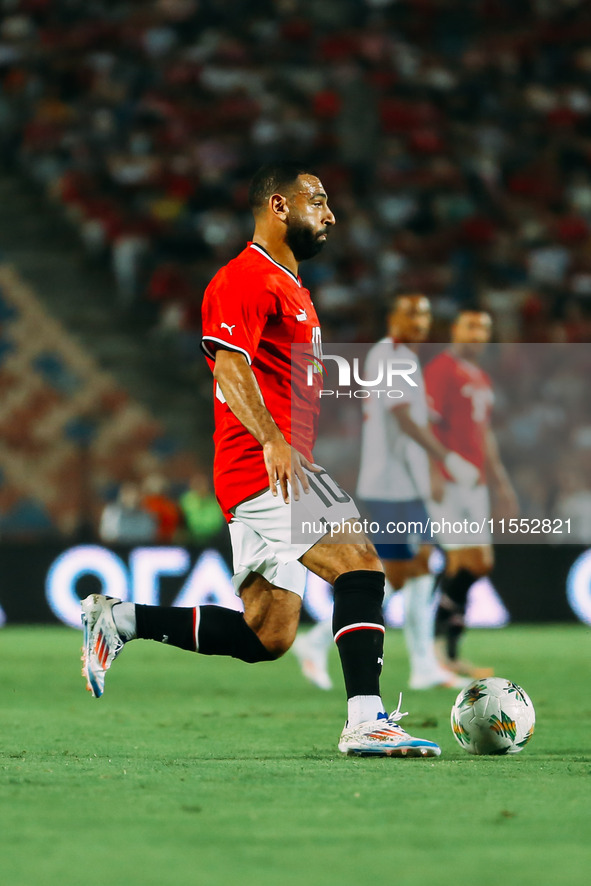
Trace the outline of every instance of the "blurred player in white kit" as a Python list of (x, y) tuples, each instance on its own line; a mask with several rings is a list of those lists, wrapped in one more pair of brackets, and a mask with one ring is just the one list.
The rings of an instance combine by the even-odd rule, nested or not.
[[(393, 358), (413, 368), (412, 377), (414, 385), (401, 384), (400, 399), (372, 395), (363, 400), (364, 417), (361, 447), (361, 462), (357, 494), (370, 521), (380, 524), (380, 531), (371, 538), (383, 563), (387, 580), (394, 591), (402, 589), (404, 597), (404, 629), (410, 664), (409, 687), (415, 689), (439, 687), (458, 688), (466, 683), (458, 675), (440, 665), (436, 659), (433, 634), (433, 579), (428, 567), (432, 538), (428, 525), (429, 517), (427, 505), (431, 495), (430, 459), (445, 464), (447, 473), (465, 488), (477, 482), (478, 470), (435, 438), (428, 425), (428, 407), (423, 379), (416, 353), (418, 345), (427, 338), (431, 323), (430, 301), (422, 294), (398, 295), (394, 300), (388, 319), (388, 335), (373, 346), (366, 360), (364, 377), (370, 379), (377, 377), (379, 361)], [(332, 636), (329, 622), (322, 622), (307, 633), (298, 635), (293, 647), (305, 677), (321, 688), (332, 688), (327, 665)], [(391, 522), (408, 527), (406, 532), (387, 533), (385, 526)]]

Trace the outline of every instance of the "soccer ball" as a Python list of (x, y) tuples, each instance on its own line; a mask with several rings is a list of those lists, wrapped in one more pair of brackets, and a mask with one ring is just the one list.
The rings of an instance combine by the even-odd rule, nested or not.
[(479, 755), (499, 755), (519, 753), (530, 740), (534, 732), (535, 712), (530, 698), (522, 688), (513, 682), (497, 677), (492, 677), (473, 682), (459, 693), (451, 710), (451, 725), (454, 736), (463, 749), (472, 754)]

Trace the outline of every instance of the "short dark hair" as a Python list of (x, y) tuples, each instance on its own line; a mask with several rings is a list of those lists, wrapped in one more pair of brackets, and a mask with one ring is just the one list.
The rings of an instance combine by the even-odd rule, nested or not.
[(488, 308), (484, 307), (476, 301), (468, 301), (459, 306), (455, 313), (454, 322), (458, 320), (460, 316), (466, 313), (484, 313), (490, 316), (491, 312)]
[(390, 297), (389, 312), (394, 313), (398, 310), (401, 301), (406, 298), (425, 298), (430, 301), (428, 296), (424, 293), (416, 291), (403, 292), (397, 293)]
[(278, 162), (266, 164), (259, 168), (251, 180), (248, 196), (250, 207), (254, 213), (266, 205), (272, 194), (280, 192), (293, 185), (300, 175), (315, 175), (314, 171), (291, 162)]

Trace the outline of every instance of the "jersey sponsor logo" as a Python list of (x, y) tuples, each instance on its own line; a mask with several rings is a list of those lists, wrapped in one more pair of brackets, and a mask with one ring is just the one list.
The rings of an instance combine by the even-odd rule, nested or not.
[(303, 309), (300, 314), (296, 315), (296, 320), (303, 322), (307, 320), (307, 313), (305, 309)]
[(233, 335), (233, 329), (235, 328), (236, 324), (235, 324), (231, 326), (225, 323), (221, 323), (220, 327), (221, 329), (225, 328), (229, 330), (230, 335)]

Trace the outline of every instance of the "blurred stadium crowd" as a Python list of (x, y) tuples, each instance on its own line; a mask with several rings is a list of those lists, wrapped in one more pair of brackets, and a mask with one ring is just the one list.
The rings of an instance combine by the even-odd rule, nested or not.
[[(581, 0), (146, 0), (5, 0), (0, 5), (0, 155), (4, 168), (35, 183), (68, 217), (90, 258), (110, 266), (121, 307), (140, 324), (174, 340), (178, 361), (201, 361), (197, 348), (202, 290), (220, 265), (238, 252), (253, 230), (246, 199), (249, 176), (264, 161), (290, 157), (318, 170), (338, 220), (325, 254), (303, 268), (304, 281), (312, 291), (327, 341), (371, 341), (383, 335), (384, 308), (391, 293), (423, 291), (434, 301), (434, 341), (444, 341), (448, 322), (459, 305), (476, 302), (494, 313), (496, 340), (509, 342), (584, 343), (591, 341), (591, 4)], [(528, 406), (526, 382), (501, 404), (499, 432), (527, 514), (542, 495), (554, 513), (574, 494), (591, 526), (591, 405), (579, 378), (558, 367), (546, 386)], [(528, 459), (528, 449), (554, 435), (568, 441), (566, 460), (552, 464), (552, 447), (541, 446), (546, 461)]]

